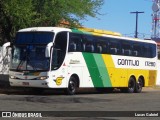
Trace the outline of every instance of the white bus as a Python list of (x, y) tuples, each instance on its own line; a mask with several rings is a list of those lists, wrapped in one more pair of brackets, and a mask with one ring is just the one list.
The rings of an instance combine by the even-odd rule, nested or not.
[(138, 40), (138, 39), (122, 37), (120, 34), (113, 32), (94, 29), (85, 28), (71, 29), (67, 28), (51, 27), (37, 27), (33, 28), (28, 28), (17, 31), (16, 39), (12, 45), (12, 53), (10, 69), (9, 75), (10, 75), (9, 81), (11, 86), (27, 87), (44, 88), (58, 88), (65, 89), (67, 93), (72, 95), (76, 93), (77, 88), (119, 88), (130, 93), (137, 92), (137, 93), (141, 92), (143, 86), (151, 86), (155, 85), (156, 81), (156, 76), (157, 72), (156, 68), (157, 64), (156, 65), (157, 58), (156, 43), (151, 40)]

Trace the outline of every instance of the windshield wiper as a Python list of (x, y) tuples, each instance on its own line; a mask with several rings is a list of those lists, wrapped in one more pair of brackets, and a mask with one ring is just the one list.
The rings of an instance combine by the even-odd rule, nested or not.
[(34, 64), (31, 64), (33, 62), (30, 62), (30, 60), (30, 56), (28, 55), (26, 55), (26, 61), (27, 59), (26, 68), (27, 71), (27, 66), (29, 61), (30, 63), (31, 67), (32, 65), (33, 70), (37, 71), (37, 70)]
[[(26, 67), (25, 65), (27, 71), (27, 66), (29, 61), (30, 61), (30, 56), (29, 56), (27, 52), (26, 55), (22, 58), (23, 59), (19, 61), (21, 62), (19, 63), (16, 70), (19, 71), (17, 70), (21, 70), (20, 68), (21, 64), (22, 66), (23, 64), (26, 59)], [(33, 69), (33, 70), (37, 71), (37, 70), (34, 64), (31, 64), (31, 61), (30, 63), (31, 65)], [(25, 70), (25, 69), (24, 68), (24, 70)]]
[(21, 61), (20, 59), (20, 61), (16, 69), (18, 71), (20, 66), (23, 65), (24, 61), (23, 60), (25, 60), (26, 56), (25, 55)]

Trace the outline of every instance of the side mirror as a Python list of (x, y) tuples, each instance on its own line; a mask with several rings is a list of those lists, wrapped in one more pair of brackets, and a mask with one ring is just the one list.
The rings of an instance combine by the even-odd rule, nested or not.
[(47, 44), (45, 51), (45, 57), (50, 57), (51, 48), (53, 45), (53, 43), (51, 42)]

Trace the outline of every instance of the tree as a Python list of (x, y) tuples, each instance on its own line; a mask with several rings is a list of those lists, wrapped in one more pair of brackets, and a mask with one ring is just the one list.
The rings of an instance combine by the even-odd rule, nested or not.
[(18, 29), (26, 27), (32, 25), (33, 21), (33, 18), (36, 14), (33, 10), (32, 0), (0, 0), (0, 17), (1, 15), (0, 22), (0, 27), (1, 31), (0, 35), (2, 40), (1, 39), (1, 44), (8, 41), (11, 41), (15, 35), (15, 34)]
[(76, 24), (80, 24), (78, 20), (84, 19), (88, 16), (94, 17), (98, 14), (100, 14), (98, 11), (103, 4), (105, 0), (0, 0), (0, 17), (1, 15), (0, 22), (0, 33), (1, 39), (2, 37), (1, 43), (3, 43), (7, 41), (12, 41), (13, 37), (14, 37), (17, 30), (28, 27), (45, 26), (55, 26), (59, 24), (62, 20), (65, 20), (69, 22), (71, 26), (75, 26)]

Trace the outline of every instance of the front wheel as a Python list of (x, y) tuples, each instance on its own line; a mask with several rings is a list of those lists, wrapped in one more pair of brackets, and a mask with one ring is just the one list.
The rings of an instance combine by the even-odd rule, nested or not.
[(68, 84), (68, 88), (66, 89), (66, 93), (69, 95), (74, 95), (76, 93), (77, 87), (77, 83), (75, 77), (71, 77)]

